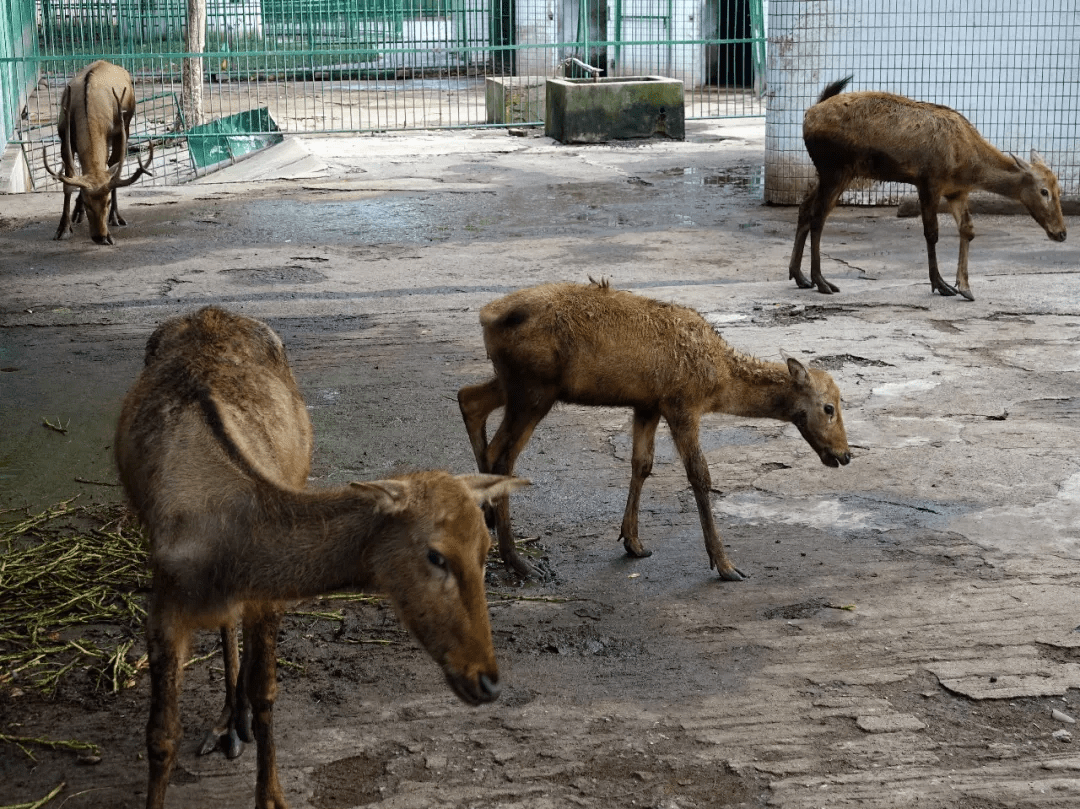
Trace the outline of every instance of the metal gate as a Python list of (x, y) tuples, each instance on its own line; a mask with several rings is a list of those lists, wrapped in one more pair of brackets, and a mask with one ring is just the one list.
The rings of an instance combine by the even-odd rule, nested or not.
[[(202, 57), (204, 116), (224, 134), (271, 138), (287, 133), (360, 133), (392, 130), (542, 124), (542, 105), (525, 106), (527, 115), (492, 115), (485, 93), (487, 80), (498, 78), (508, 87), (534, 87), (553, 74), (566, 55), (573, 55), (611, 75), (667, 75), (684, 81), (688, 119), (763, 115), (764, 40), (762, 0), (706, 0), (704, 20), (699, 0), (206, 0), (206, 47)], [(154, 183), (176, 182), (202, 170), (199, 155), (221, 155), (212, 149), (186, 149), (191, 127), (183, 112), (181, 68), (184, 62), (187, 0), (6, 0), (36, 24), (36, 46), (3, 60), (30, 72), (37, 89), (3, 99), (12, 139), (28, 154), (33, 188), (56, 187), (40, 166), (42, 145), (52, 161), (58, 160), (55, 125), (60, 96), (69, 77), (97, 57), (120, 63), (134, 74), (138, 101), (132, 145), (155, 141)], [(746, 52), (735, 74), (711, 64), (729, 50)]]

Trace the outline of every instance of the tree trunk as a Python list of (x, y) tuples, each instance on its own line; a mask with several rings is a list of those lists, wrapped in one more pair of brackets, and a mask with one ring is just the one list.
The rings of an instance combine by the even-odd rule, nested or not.
[[(203, 59), (198, 56), (188, 56), (183, 59), (182, 68), (182, 84), (181, 101), (182, 121), (178, 121), (178, 128), (189, 128), (203, 123)], [(206, 0), (187, 0), (187, 28), (185, 34), (185, 48), (189, 54), (202, 54), (205, 50), (206, 12)]]

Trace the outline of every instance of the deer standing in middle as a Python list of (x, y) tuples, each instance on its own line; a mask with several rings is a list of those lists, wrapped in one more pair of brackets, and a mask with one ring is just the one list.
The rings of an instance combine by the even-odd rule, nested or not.
[[(1065, 242), (1066, 233), (1057, 178), (1034, 148), (1027, 163), (1014, 155), (1005, 155), (986, 140), (964, 116), (951, 108), (882, 92), (842, 93), (851, 77), (829, 84), (804, 115), (803, 136), (807, 151), (818, 172), (818, 180), (800, 206), (796, 236), (788, 273), (801, 289), (815, 287), (827, 295), (840, 289), (825, 279), (821, 271), (820, 242), (824, 222), (846, 188), (857, 178), (910, 183), (917, 189), (928, 256), (931, 288), (945, 297), (958, 295), (974, 301), (968, 282), (968, 247), (975, 234), (967, 197), (973, 189), (981, 189), (1021, 202), (1053, 241)], [(937, 207), (943, 196), (960, 232), (959, 254), (955, 287), (945, 283), (939, 272), (936, 254), (938, 235)], [(811, 240), (811, 279), (807, 281), (800, 268), (807, 235)]]
[[(667, 421), (694, 493), (710, 563), (723, 579), (736, 581), (745, 578), (725, 554), (711, 511), (709, 470), (698, 439), (700, 417), (709, 411), (792, 422), (826, 466), (848, 465), (851, 458), (841, 413), (840, 393), (828, 372), (808, 368), (792, 357), (781, 363), (766, 362), (735, 352), (697, 311), (611, 289), (606, 281), (588, 284), (551, 284), (520, 290), (483, 306), (480, 315), (486, 349), (496, 373), (488, 382), (459, 389), (459, 405), (480, 472), (508, 475), (535, 428), (555, 403), (633, 407), (632, 477), (620, 535), (627, 553), (638, 558), (651, 555), (638, 538), (638, 511), (641, 489), (653, 466), (655, 436), (661, 415)], [(511, 531), (508, 498), (495, 500), (495, 522), (501, 556), (507, 568), (529, 578), (537, 573), (518, 554)], [(486, 434), (486, 419), (498, 407), (505, 407), (503, 419), (489, 445)]]

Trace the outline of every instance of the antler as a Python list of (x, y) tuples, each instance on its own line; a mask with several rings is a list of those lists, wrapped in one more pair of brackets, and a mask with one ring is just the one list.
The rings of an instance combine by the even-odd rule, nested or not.
[(154, 176), (148, 167), (152, 164), (154, 146), (151, 141), (145, 164), (140, 156), (136, 156), (140, 167), (131, 176), (122, 180), (118, 178), (123, 165), (123, 160), (119, 161), (114, 171), (114, 179), (110, 183), (110, 188), (119, 188), (129, 186), (143, 175)]
[[(127, 152), (128, 130), (123, 118), (122, 101), (128, 88), (123, 88), (119, 95), (114, 87), (112, 91), (117, 104), (117, 118), (121, 128), (122, 136), (117, 162), (110, 170), (110, 178), (104, 190), (126, 187), (132, 184), (144, 175), (154, 176), (149, 167), (152, 163), (154, 146), (151, 141), (145, 164), (141, 157), (137, 157), (139, 168), (127, 178), (120, 179)], [(44, 168), (51, 176), (66, 185), (87, 190), (93, 190), (99, 187), (87, 178), (85, 174), (75, 175), (60, 175), (49, 167), (45, 146), (42, 151)], [(66, 165), (75, 165), (71, 151), (71, 143), (73, 136), (70, 116), (68, 122), (68, 137), (64, 144), (66, 161)]]
[(61, 175), (51, 169), (48, 163), (46, 147), (43, 146), (42, 152), (44, 168), (51, 176), (64, 184), (82, 189), (89, 189), (95, 186), (85, 178), (85, 175), (71, 176), (67, 176)]
[(120, 176), (127, 152), (128, 129), (123, 117), (122, 101), (128, 88), (124, 87), (119, 95), (114, 87), (112, 91), (117, 103), (117, 114), (121, 128), (122, 136), (119, 153), (120, 157), (113, 169), (109, 185), (109, 189), (121, 188), (131, 185), (143, 175), (154, 176), (148, 167), (152, 163), (153, 153), (153, 145), (151, 141), (147, 161), (144, 165), (141, 157), (136, 156), (140, 167), (126, 179), (121, 180)]

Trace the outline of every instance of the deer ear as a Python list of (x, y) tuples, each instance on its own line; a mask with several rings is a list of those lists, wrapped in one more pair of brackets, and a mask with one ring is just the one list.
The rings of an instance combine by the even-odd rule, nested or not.
[(457, 475), (457, 479), (465, 484), (478, 505), (484, 505), (517, 489), (530, 485), (530, 481), (523, 479), (498, 475), (482, 474)]
[(1031, 148), (1030, 153), (1030, 159), (1033, 164), (1046, 165), (1046, 164), (1040, 153), (1034, 148)]
[(349, 483), (351, 487), (362, 490), (371, 496), (377, 511), (387, 514), (394, 514), (402, 511), (406, 508), (410, 488), (408, 482), (397, 480), (379, 480), (375, 481), (353, 481)]
[(805, 385), (809, 383), (809, 373), (806, 367), (797, 359), (784, 353), (783, 355), (787, 363), (788, 369), (790, 374), (797, 384), (801, 385)]
[(1010, 153), (1010, 155), (1014, 160), (1017, 166), (1022, 170), (1026, 171), (1030, 171), (1031, 166), (1013, 153)]

